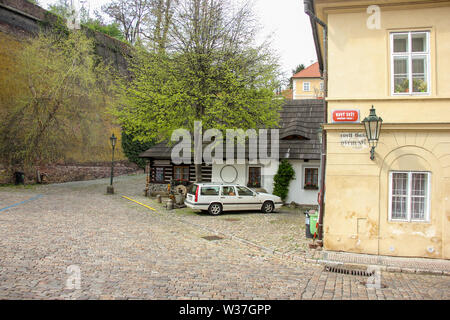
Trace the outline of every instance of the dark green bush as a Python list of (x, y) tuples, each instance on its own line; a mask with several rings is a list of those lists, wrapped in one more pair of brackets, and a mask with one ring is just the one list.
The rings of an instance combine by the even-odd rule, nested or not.
[(292, 179), (294, 178), (295, 172), (292, 166), (288, 161), (284, 159), (280, 164), (277, 173), (274, 178), (274, 189), (273, 194), (278, 196), (284, 201), (288, 195), (289, 189), (289, 185)]
[(127, 157), (129, 161), (137, 164), (141, 168), (145, 168), (145, 159), (139, 158), (139, 154), (147, 150), (152, 147), (155, 143), (142, 143), (138, 141), (133, 141), (133, 136), (126, 133), (122, 131), (122, 148), (124, 153)]

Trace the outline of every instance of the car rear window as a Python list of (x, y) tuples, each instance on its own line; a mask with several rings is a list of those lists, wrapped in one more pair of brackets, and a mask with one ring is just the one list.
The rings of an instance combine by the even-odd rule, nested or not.
[(188, 189), (187, 193), (193, 195), (195, 195), (196, 190), (198, 185), (194, 184), (193, 184), (189, 186)]
[(215, 196), (219, 195), (219, 187), (217, 186), (209, 186), (207, 187), (202, 187), (201, 190), (201, 195), (208, 196)]

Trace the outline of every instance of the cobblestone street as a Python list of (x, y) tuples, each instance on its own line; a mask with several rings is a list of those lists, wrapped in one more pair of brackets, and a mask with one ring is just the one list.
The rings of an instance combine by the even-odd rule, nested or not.
[[(450, 299), (450, 277), (442, 275), (428, 275), (381, 272), (382, 289), (366, 288), (367, 278), (326, 272), (321, 265), (293, 261), (230, 238), (208, 241), (201, 237), (214, 235), (206, 230), (212, 229), (231, 234), (281, 252), (311, 255), (304, 237), (304, 215), (299, 211), (284, 209), (280, 212), (267, 215), (258, 213), (230, 214), (214, 217), (184, 209), (174, 212), (169, 212), (156, 205), (155, 201), (142, 197), (145, 175), (118, 177), (115, 181), (116, 195), (106, 195), (107, 179), (54, 185), (23, 187), (0, 187), (0, 210), (18, 204), (0, 212), (0, 299), (386, 299)], [(73, 265), (81, 271), (80, 289), (67, 289), (67, 281), (73, 274), (66, 269)], [(154, 211), (122, 198), (122, 194), (154, 207)]]

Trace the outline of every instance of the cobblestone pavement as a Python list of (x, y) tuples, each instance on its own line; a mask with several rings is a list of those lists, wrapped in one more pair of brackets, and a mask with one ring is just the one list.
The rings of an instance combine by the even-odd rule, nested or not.
[[(159, 209), (155, 212), (124, 199), (119, 195), (139, 196), (145, 178), (141, 175), (116, 178), (116, 196), (105, 195), (107, 179), (28, 188), (14, 187), (0, 187), (0, 209), (42, 194), (42, 197), (0, 212), (0, 299), (252, 299), (450, 299), (450, 277), (442, 276), (383, 272), (381, 276), (382, 289), (366, 288), (366, 278), (325, 272), (321, 265), (296, 262), (259, 250), (240, 242), (226, 238), (210, 242), (202, 238), (211, 234), (196, 226), (171, 217), (178, 214), (184, 219), (192, 218), (213, 225), (211, 217), (184, 212), (169, 213)], [(292, 251), (282, 234), (287, 230), (289, 235), (298, 232), (296, 228), (282, 222), (276, 223), (270, 221), (281, 219), (292, 219), (301, 225), (303, 216), (288, 212), (279, 216), (258, 214), (230, 215), (240, 221), (226, 221), (228, 214), (220, 218), (215, 226), (234, 227), (225, 231), (236, 232), (236, 228), (253, 232), (253, 241), (271, 236), (279, 250)], [(80, 289), (67, 289), (67, 280), (73, 278), (77, 266), (81, 273)], [(267, 236), (257, 234), (258, 230)]]
[(309, 250), (308, 245), (313, 240), (305, 238), (305, 214), (299, 209), (285, 207), (272, 214), (263, 214), (259, 211), (253, 212), (248, 211), (240, 212), (224, 212), (219, 216), (214, 216), (187, 208), (167, 211), (165, 208), (165, 203), (158, 204), (156, 199), (143, 197), (142, 186), (139, 190), (126, 192), (132, 198), (155, 208), (161, 213), (208, 229), (235, 236), (258, 244), (272, 251), (288, 254), (304, 255), (310, 258), (314, 256), (316, 252)]

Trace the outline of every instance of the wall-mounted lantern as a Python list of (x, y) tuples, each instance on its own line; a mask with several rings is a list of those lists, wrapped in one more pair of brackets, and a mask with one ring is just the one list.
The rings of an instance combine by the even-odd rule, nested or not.
[(372, 105), (369, 116), (365, 118), (362, 122), (364, 124), (366, 136), (370, 147), (371, 147), (370, 155), (370, 159), (373, 160), (375, 159), (375, 149), (378, 143), (382, 124), (383, 121), (382, 118), (377, 116), (375, 109)]
[(321, 145), (323, 141), (323, 130), (321, 126), (317, 131), (317, 135), (319, 144)]

